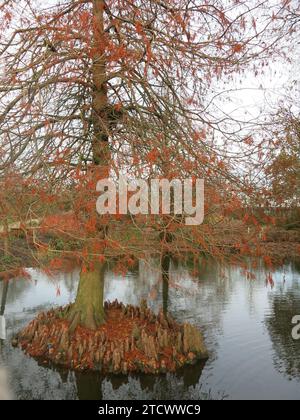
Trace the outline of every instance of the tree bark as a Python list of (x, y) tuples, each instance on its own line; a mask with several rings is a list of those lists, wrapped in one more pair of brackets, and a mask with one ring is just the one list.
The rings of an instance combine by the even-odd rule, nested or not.
[(9, 228), (7, 220), (5, 220), (4, 223), (4, 255), (7, 256), (9, 255), (10, 246), (9, 241)]
[(166, 316), (168, 313), (168, 308), (169, 288), (169, 279), (170, 259), (170, 255), (166, 254), (162, 256), (161, 264), (162, 276), (162, 284), (163, 304), (163, 312)]
[(0, 310), (0, 316), (3, 316), (5, 311), (6, 302), (7, 298), (9, 283), (9, 281), (7, 280), (3, 280), (3, 285), (1, 301)]
[(110, 154), (109, 145), (109, 127), (107, 81), (106, 58), (106, 39), (104, 25), (104, 0), (93, 0), (93, 21), (94, 25), (93, 32), (93, 63), (92, 67), (93, 87), (92, 119), (93, 127), (93, 133), (92, 148), (94, 165), (100, 166), (103, 171), (103, 178), (107, 177), (109, 173)]
[(92, 330), (96, 330), (99, 326), (105, 322), (105, 315), (103, 303), (104, 285), (104, 264), (100, 263), (96, 263), (93, 270), (87, 271), (82, 270), (80, 276), (76, 299), (67, 316), (70, 323), (70, 331), (73, 332), (78, 324)]
[[(92, 171), (97, 167), (95, 174), (100, 179), (107, 178), (109, 175), (111, 155), (109, 145), (109, 126), (107, 84), (106, 57), (106, 40), (104, 26), (104, 10), (105, 4), (103, 0), (93, 0), (93, 34), (92, 47), (93, 57), (92, 72), (93, 86), (92, 109), (92, 122), (93, 130), (92, 145), (93, 166)], [(80, 278), (76, 300), (72, 306), (68, 315), (70, 323), (70, 330), (74, 331), (77, 325), (81, 325), (87, 328), (95, 330), (105, 321), (105, 317), (103, 304), (104, 282), (104, 265), (96, 263), (93, 271), (85, 272), (81, 271)], [(99, 221), (99, 229), (106, 235), (106, 227), (101, 225), (101, 221)]]

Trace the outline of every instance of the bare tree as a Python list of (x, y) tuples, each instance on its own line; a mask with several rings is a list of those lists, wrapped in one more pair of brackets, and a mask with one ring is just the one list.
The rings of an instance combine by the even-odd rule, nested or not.
[[(230, 79), (235, 72), (241, 72), (250, 67), (264, 66), (276, 53), (278, 42), (287, 34), (286, 15), (294, 12), (287, 2), (257, 1), (137, 0), (87, 0), (56, 2), (50, 5), (24, 0), (18, 2), (7, 0), (0, 5), (1, 20), (0, 55), (5, 71), (0, 82), (0, 172), (12, 167), (28, 182), (40, 182), (40, 194), (47, 205), (50, 196), (59, 205), (66, 200), (65, 208), (76, 220), (68, 232), (69, 221), (61, 226), (55, 218), (56, 231), (67, 233), (81, 243), (79, 259), (84, 262), (77, 299), (67, 316), (74, 328), (78, 323), (94, 329), (104, 321), (103, 297), (103, 254), (111, 249), (129, 257), (144, 253), (145, 241), (123, 243), (116, 237), (104, 238), (102, 226), (109, 221), (97, 218), (93, 203), (96, 181), (112, 172), (116, 174), (125, 169), (132, 175), (148, 178), (155, 175), (170, 178), (202, 177), (207, 179), (207, 199), (208, 221), (202, 230), (186, 230), (181, 222), (171, 217), (164, 225), (181, 241), (181, 248), (197, 253), (201, 250), (221, 257), (223, 252), (211, 239), (213, 224), (240, 206), (242, 197), (251, 190), (231, 170), (234, 166), (227, 153), (229, 142), (244, 143), (249, 154), (252, 146), (243, 136), (239, 121), (216, 114), (218, 94), (207, 96), (219, 78)], [(42, 215), (53, 213), (53, 209), (44, 204)], [(177, 253), (178, 245), (172, 240), (173, 251)], [(238, 126), (233, 131), (229, 127), (232, 122)], [(155, 231), (156, 220), (151, 224)]]

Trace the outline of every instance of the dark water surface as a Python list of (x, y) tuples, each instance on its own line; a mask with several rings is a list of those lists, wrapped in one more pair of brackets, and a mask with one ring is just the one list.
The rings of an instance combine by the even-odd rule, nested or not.
[[(293, 340), (291, 333), (293, 326), (291, 320), (296, 315), (300, 315), (300, 264), (292, 262), (276, 270), (273, 275), (274, 285), (266, 284), (267, 270), (262, 267), (256, 270), (256, 280), (247, 280), (238, 268), (227, 267), (221, 268), (214, 264), (204, 265), (200, 276), (193, 278), (186, 267), (171, 265), (169, 290), (162, 285), (161, 276), (154, 263), (141, 263), (138, 270), (122, 278), (107, 269), (105, 297), (110, 300), (118, 299), (126, 303), (138, 304), (142, 298), (147, 298), (151, 307), (156, 311), (164, 305), (179, 322), (187, 321), (196, 324), (202, 329), (210, 354), (209, 361), (178, 373), (157, 377), (143, 375), (124, 377), (102, 377), (96, 374), (75, 373), (39, 365), (37, 361), (24, 355), (21, 350), (12, 348), (9, 339), (0, 344), (0, 362), (7, 367), (12, 392), (15, 399), (200, 399), (204, 398), (253, 399), (300, 399), (300, 341)], [(31, 279), (17, 279), (10, 282), (7, 297), (5, 313), (9, 338), (32, 319), (39, 311), (48, 309), (55, 305), (62, 305), (74, 300), (78, 281), (78, 272), (51, 277), (30, 269)], [(0, 297), (4, 283), (0, 282)]]

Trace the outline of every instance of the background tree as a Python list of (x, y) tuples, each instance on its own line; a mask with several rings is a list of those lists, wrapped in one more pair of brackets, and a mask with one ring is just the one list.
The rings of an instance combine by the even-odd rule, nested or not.
[(278, 121), (274, 135), (274, 148), (270, 155), (270, 161), (266, 168), (267, 180), (270, 186), (270, 202), (273, 207), (279, 207), (283, 213), (282, 217), (284, 222), (287, 227), (295, 227), (300, 226), (300, 216), (299, 212), (300, 198), (300, 123), (299, 116), (295, 115), (291, 110), (282, 110), (278, 116)]

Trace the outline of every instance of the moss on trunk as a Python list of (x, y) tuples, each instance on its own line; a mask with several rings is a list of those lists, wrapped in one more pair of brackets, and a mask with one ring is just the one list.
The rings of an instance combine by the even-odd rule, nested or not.
[(73, 332), (78, 325), (88, 328), (95, 331), (99, 326), (105, 322), (105, 315), (103, 303), (104, 285), (104, 264), (97, 263), (94, 267), (93, 271), (81, 271), (77, 294), (75, 302), (70, 308), (67, 314), (67, 318), (70, 323), (70, 331)]

